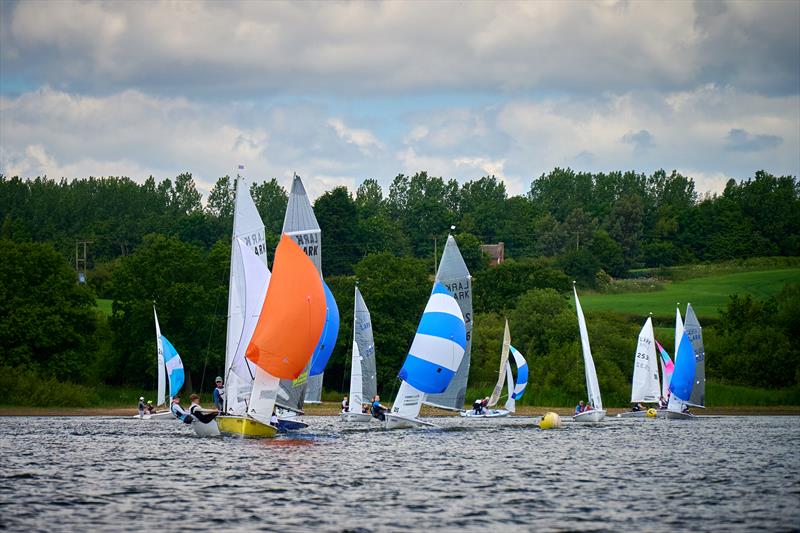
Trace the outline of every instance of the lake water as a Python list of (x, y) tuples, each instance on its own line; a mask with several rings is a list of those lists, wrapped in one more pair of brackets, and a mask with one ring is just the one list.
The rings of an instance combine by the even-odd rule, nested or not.
[(800, 417), (723, 417), (688, 421), (607, 419), (601, 426), (587, 427), (569, 423), (560, 431), (540, 431), (531, 418), (468, 420), (457, 418), (430, 419), (443, 426), (440, 430), (346, 431), (335, 417), (305, 417), (310, 427), (302, 432), (270, 440), (198, 439), (189, 428), (174, 422), (154, 422), (114, 418), (64, 418), (0, 417), (0, 525), (12, 530), (203, 530), (358, 531), (414, 529), (473, 530), (601, 530), (628, 531), (797, 529), (800, 525)]

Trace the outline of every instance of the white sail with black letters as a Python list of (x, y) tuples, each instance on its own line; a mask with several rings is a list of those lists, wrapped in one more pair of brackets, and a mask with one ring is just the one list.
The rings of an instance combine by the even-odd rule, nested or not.
[(444, 392), (437, 394), (427, 394), (424, 400), (424, 404), (451, 410), (463, 410), (465, 402), (467, 383), (470, 365), (472, 322), (472, 296), (471, 277), (469, 272), (453, 236), (449, 234), (438, 269), (435, 280), (445, 286), (457, 302), (462, 313), (466, 329), (466, 342), (465, 351), (455, 375)]

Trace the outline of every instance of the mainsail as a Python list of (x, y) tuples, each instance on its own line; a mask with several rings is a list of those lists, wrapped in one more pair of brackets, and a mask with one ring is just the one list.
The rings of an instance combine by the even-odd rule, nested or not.
[(703, 344), (701, 327), (691, 304), (687, 304), (686, 319), (684, 325), (685, 332), (691, 342), (695, 358), (695, 382), (688, 403), (693, 406), (700, 407), (704, 407), (705, 401), (705, 381), (704, 344)]
[(588, 398), (589, 404), (596, 410), (602, 410), (602, 403), (597, 375), (590, 348), (587, 328), (584, 315), (578, 297), (575, 287), (573, 285), (576, 306), (584, 364)]
[(250, 394), (254, 372), (242, 358), (240, 362), (247, 367), (246, 373), (233, 371), (234, 357), (241, 342), (246, 346), (249, 339), (243, 339), (243, 331), (245, 320), (245, 304), (247, 297), (247, 289), (242, 255), (236, 240), (240, 240), (267, 268), (266, 240), (263, 222), (248, 189), (246, 180), (238, 174), (235, 181), (235, 196), (230, 267), (226, 347), (224, 411), (230, 414), (243, 414), (246, 409), (246, 401)]
[(375, 350), (370, 313), (357, 286), (355, 288), (354, 311), (353, 340), (349, 401), (350, 412), (360, 412), (361, 404), (370, 402), (377, 393)]
[(441, 282), (436, 282), (432, 293), (426, 306), (413, 341), (399, 374), (402, 383), (392, 408), (392, 412), (409, 418), (416, 418), (426, 394), (440, 394), (446, 390), (459, 369), (468, 344), (465, 321), (458, 303), (448, 289)]
[(652, 318), (648, 317), (639, 334), (637, 347), (635, 355), (631, 394), (631, 403), (643, 402), (650, 403), (657, 402), (660, 394), (658, 366), (652, 322)]
[(449, 234), (435, 279), (437, 283), (442, 283), (457, 301), (465, 323), (466, 333), (465, 351), (456, 373), (446, 390), (440, 393), (426, 395), (425, 404), (447, 409), (460, 410), (464, 409), (470, 363), (472, 322), (472, 302), (471, 277), (453, 236)]
[[(294, 175), (286, 210), (282, 232), (292, 238), (311, 260), (321, 277), (321, 231), (302, 181), (299, 176)], [(303, 372), (297, 379), (281, 381), (277, 404), (281, 407), (295, 411), (301, 411), (305, 400), (316, 402), (321, 401), (321, 394), (323, 377), (322, 373), (309, 379), (308, 372)]]
[(507, 373), (506, 371), (507, 367), (510, 345), (510, 333), (507, 319), (506, 318), (502, 346), (498, 380), (487, 404), (491, 407), (495, 406), (499, 400)]
[(165, 367), (163, 347), (161, 336), (160, 328), (156, 311), (155, 304), (153, 307), (155, 324), (157, 347), (157, 374), (158, 378), (157, 383), (157, 406), (161, 406), (165, 404), (166, 400), (166, 384)]
[(683, 405), (688, 403), (689, 399), (693, 393), (693, 387), (695, 379), (695, 356), (691, 341), (686, 333), (684, 332), (679, 342), (675, 358), (675, 369), (670, 382), (670, 390), (671, 394), (669, 400), (668, 409), (679, 412), (683, 410)]

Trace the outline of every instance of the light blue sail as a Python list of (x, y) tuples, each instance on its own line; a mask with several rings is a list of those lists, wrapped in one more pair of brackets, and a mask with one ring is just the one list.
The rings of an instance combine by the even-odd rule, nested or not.
[(510, 351), (514, 357), (515, 362), (517, 366), (517, 377), (515, 386), (511, 396), (513, 400), (519, 400), (524, 394), (528, 381), (529, 371), (527, 363), (523, 356), (513, 346), (509, 346)]
[(675, 360), (675, 369), (670, 381), (669, 390), (676, 398), (687, 403), (691, 396), (695, 378), (695, 356), (692, 344), (686, 332), (684, 331), (680, 341)]
[(164, 359), (170, 386), (170, 398), (177, 395), (184, 383), (184, 369), (181, 358), (176, 350), (164, 335), (161, 336), (163, 347)]
[(429, 394), (441, 393), (446, 389), (459, 367), (467, 345), (465, 321), (457, 301), (442, 283), (436, 282), (421, 319), (412, 345), (399, 373), (401, 379), (420, 391)]
[(323, 373), (337, 341), (340, 324), (340, 317), (338, 308), (334, 296), (323, 279), (323, 285), (326, 298), (327, 311), (324, 329), (313, 355), (309, 375), (315, 376)]

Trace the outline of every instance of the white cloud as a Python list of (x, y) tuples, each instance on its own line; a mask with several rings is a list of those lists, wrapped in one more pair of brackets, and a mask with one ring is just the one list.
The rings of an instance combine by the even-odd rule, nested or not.
[(799, 2), (765, 1), (674, 2), (655, 8), (648, 2), (567, 2), (545, 1), (467, 2), (446, 1), (430, 2), (213, 2), (75, 2), (65, 0), (9, 3), (4, 9), (0, 58), (6, 75), (70, 90), (82, 88), (111, 91), (132, 87), (169, 95), (179, 86), (186, 92), (210, 95), (276, 92), (336, 92), (342, 94), (386, 94), (423, 90), (508, 90), (553, 89), (580, 92), (689, 89), (706, 82), (730, 84), (744, 89), (783, 93), (796, 92), (800, 83), (797, 21), (800, 16)]
[(339, 138), (350, 144), (357, 146), (363, 153), (370, 153), (371, 149), (384, 149), (383, 144), (369, 131), (365, 129), (348, 128), (340, 118), (330, 118), (328, 123), (335, 131)]

